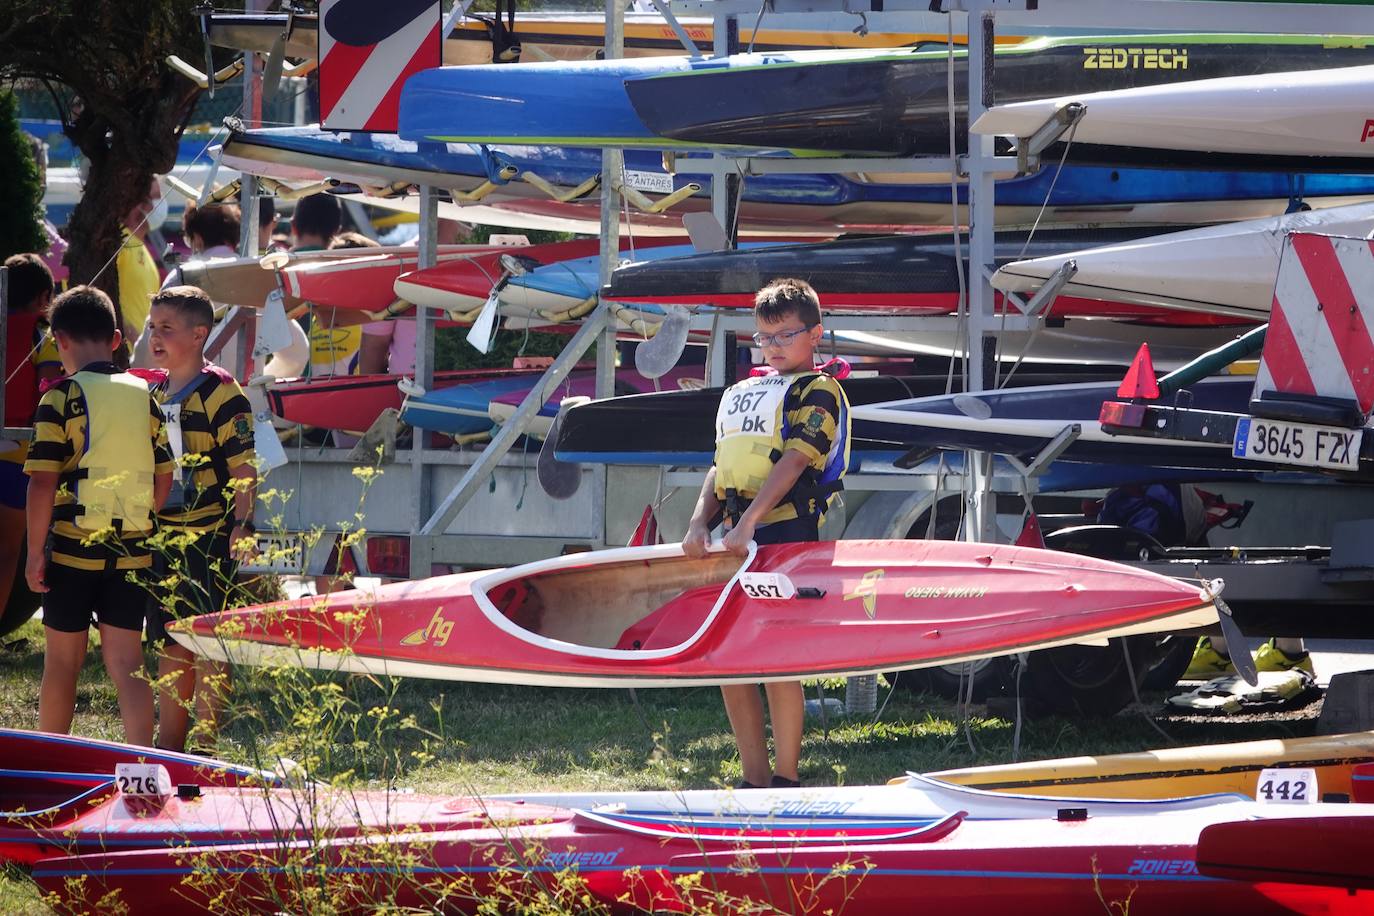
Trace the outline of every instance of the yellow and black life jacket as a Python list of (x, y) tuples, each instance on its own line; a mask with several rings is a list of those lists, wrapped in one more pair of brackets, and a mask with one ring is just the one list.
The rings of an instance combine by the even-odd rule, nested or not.
[[(765, 375), (748, 378), (728, 388), (722, 396), (716, 417), (715, 494), (725, 506), (726, 515), (736, 519), (762, 487), (782, 453), (790, 433), (789, 416), (800, 408), (804, 391), (821, 373), (810, 371), (788, 375)], [(790, 503), (795, 507), (797, 518), (823, 515), (831, 495), (843, 488), (842, 477), (849, 461), (848, 403), (840, 389), (835, 434), (822, 469), (809, 468), (779, 506)]]
[(79, 385), (85, 404), (87, 429), (83, 453), (78, 458), (77, 468), (62, 476), (61, 483), (75, 495), (74, 505), (64, 506), (62, 514), (84, 531), (99, 531), (117, 523), (121, 532), (150, 532), (153, 528), (155, 458), (141, 424), (138, 435), (132, 434), (129, 425), (133, 418), (146, 425), (149, 408), (149, 388), (142, 379), (127, 373), (110, 374), (82, 370), (71, 377)]

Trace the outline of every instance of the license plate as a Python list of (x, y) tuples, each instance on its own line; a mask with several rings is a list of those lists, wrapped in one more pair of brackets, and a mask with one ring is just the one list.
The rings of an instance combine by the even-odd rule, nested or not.
[(1308, 425), (1246, 416), (1238, 421), (1233, 446), (1233, 456), (1276, 463), (1331, 469), (1357, 470), (1363, 430)]
[(279, 534), (264, 534), (260, 533), (255, 535), (256, 555), (249, 563), (243, 565), (244, 571), (265, 572), (273, 572), (281, 574), (301, 574), (304, 566), (304, 543), (301, 535), (293, 533)]

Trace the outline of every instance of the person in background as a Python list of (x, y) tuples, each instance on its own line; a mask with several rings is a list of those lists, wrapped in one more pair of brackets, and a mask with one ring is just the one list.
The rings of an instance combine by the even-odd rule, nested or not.
[(194, 255), (199, 259), (236, 258), (241, 232), (241, 210), (237, 204), (211, 204), (201, 207), (189, 202), (183, 214), (183, 237)]
[[(54, 279), (41, 256), (34, 253), (12, 255), (3, 264), (8, 271), (10, 304), (7, 316), (7, 334), (4, 426), (27, 427), (32, 424), (43, 383), (61, 377), (62, 371), (61, 359), (43, 318), (55, 291)], [(19, 559), (25, 545), (25, 512), (28, 478), (22, 469), (30, 447), (27, 441), (0, 440), (0, 608), (7, 601), (17, 577)]]
[[(394, 375), (413, 376), (416, 368), (417, 325), (413, 316), (370, 322), (362, 326), (362, 337), (358, 363), (359, 374), (376, 374), (389, 373)], [(438, 243), (444, 245), (460, 243), (471, 235), (472, 227), (463, 222), (455, 220), (440, 220), (438, 230)]]
[(43, 595), (45, 654), (39, 701), (39, 730), (67, 734), (74, 716), (78, 678), (88, 647), (88, 631), (93, 615), (98, 622), (103, 660), (116, 689), (126, 742), (137, 745), (151, 745), (153, 726), (152, 694), (144, 673), (142, 633), (147, 595), (136, 575), (145, 575), (153, 560), (145, 539), (154, 532), (153, 514), (165, 502), (171, 486), (173, 464), (162, 413), (143, 379), (119, 370), (110, 359), (121, 343), (112, 302), (103, 291), (80, 285), (55, 299), (48, 316), (67, 378), (58, 381), (42, 396), (34, 417), (33, 442), (24, 468), (30, 478), (27, 496), (28, 542), (47, 547), (29, 551), (24, 572), (30, 589)]
[[(359, 348), (362, 336), (361, 325), (346, 319), (357, 317), (358, 313), (321, 306), (313, 306), (310, 337), (311, 344), (310, 373), (311, 378), (354, 374), (359, 365)], [(329, 250), (380, 248), (377, 242), (356, 232), (345, 232), (335, 236), (328, 245)]]
[(258, 239), (259, 253), (263, 254), (275, 251), (285, 251), (290, 249), (289, 241), (286, 237), (277, 234), (278, 216), (274, 200), (271, 196), (258, 197), (258, 209), (259, 231)]
[(167, 416), (171, 447), (181, 466), (181, 482), (158, 515), (160, 530), (179, 536), (160, 544), (155, 566), (159, 584), (176, 577), (175, 587), (154, 589), (155, 603), (148, 615), (148, 641), (159, 647), (158, 747), (183, 751), (189, 729), (190, 706), (194, 703), (197, 719), (213, 730), (222, 706), (225, 669), (168, 639), (165, 625), (178, 618), (224, 610), (236, 573), (236, 562), (252, 556), (255, 479), (252, 407), (232, 375), (204, 358), (203, 351), (214, 320), (212, 300), (196, 286), (173, 286), (153, 298), (150, 315), (150, 343), (154, 364), (167, 375), (154, 391)]
[(291, 221), (292, 251), (314, 251), (326, 249), (333, 238), (339, 231), (342, 223), (342, 211), (339, 201), (332, 195), (320, 193), (305, 197), (297, 202)]
[[(235, 204), (209, 204), (203, 207), (188, 203), (182, 217), (182, 235), (194, 258), (207, 261), (236, 259), (241, 227), (241, 210)], [(131, 365), (141, 368), (151, 367), (155, 364), (150, 353), (149, 325), (146, 319), (135, 343)], [(178, 284), (180, 272), (174, 269), (168, 276), (162, 287)], [(237, 364), (236, 349), (223, 357), (231, 365)]]
[[(717, 413), (715, 460), (706, 477), (682, 544), (686, 556), (699, 559), (708, 556), (711, 529), (722, 521), (728, 526), (722, 545), (732, 553), (747, 556), (751, 540), (758, 545), (819, 540), (819, 526), (834, 494), (839, 491), (849, 455), (849, 423), (846, 396), (836, 380), (815, 367), (815, 354), (823, 335), (818, 297), (810, 285), (798, 279), (778, 279), (759, 290), (755, 302), (756, 341), (767, 362), (767, 370), (726, 389)], [(777, 762), (770, 767), (761, 698), (756, 684), (722, 686), (724, 702), (739, 751), (743, 778), (738, 788), (797, 787), (805, 703), (801, 683), (793, 681), (765, 684)]]
[(152, 296), (159, 290), (162, 281), (157, 262), (146, 243), (150, 229), (149, 218), (156, 210), (161, 198), (160, 188), (155, 178), (150, 184), (148, 196), (128, 212), (123, 219), (124, 241), (116, 259), (120, 307), (123, 324), (120, 330), (124, 339), (131, 342), (136, 341), (146, 322)]

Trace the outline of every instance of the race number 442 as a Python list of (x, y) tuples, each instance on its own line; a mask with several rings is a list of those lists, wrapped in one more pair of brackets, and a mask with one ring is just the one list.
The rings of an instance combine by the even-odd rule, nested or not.
[(1257, 801), (1273, 804), (1312, 804), (1319, 801), (1316, 771), (1311, 768), (1266, 768), (1260, 773), (1256, 793)]

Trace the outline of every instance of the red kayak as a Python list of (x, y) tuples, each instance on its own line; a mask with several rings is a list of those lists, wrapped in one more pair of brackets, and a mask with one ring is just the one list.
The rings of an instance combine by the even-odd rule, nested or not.
[(1374, 823), (1363, 817), (1299, 817), (1275, 821), (1242, 821), (1212, 825), (1203, 830), (1198, 845), (1197, 860), (1200, 873), (1214, 877), (1253, 881), (1280, 881), (1288, 883), (1368, 890), (1374, 890)]
[[(278, 271), (286, 293), (290, 297), (337, 308), (377, 312), (387, 308), (399, 298), (393, 288), (398, 277), (416, 270), (419, 258), (418, 249), (411, 248), (375, 254), (372, 249), (353, 249), (354, 257), (329, 261), (308, 261), (289, 265)], [(440, 247), (436, 264), (460, 263), (481, 264), (490, 269), (494, 264), (498, 276), (500, 254), (527, 251), (529, 246), (450, 245)]]
[[(504, 910), (521, 911), (543, 898), (546, 911), (580, 911), (598, 903), (611, 912), (749, 912), (883, 914), (910, 912), (913, 900), (925, 911), (973, 916), (1086, 916), (1119, 911), (1138, 916), (1181, 916), (1194, 913), (1354, 913), (1374, 902), (1369, 892), (1212, 879), (1199, 874), (1195, 856), (1201, 831), (1238, 820), (1286, 820), (1294, 811), (1226, 796), (1170, 802), (1138, 802), (1120, 811), (1104, 811), (1100, 802), (1058, 799), (1017, 799), (1027, 810), (1008, 818), (983, 808), (980, 793), (966, 793), (967, 808), (942, 811), (920, 787), (787, 790), (699, 793), (713, 809), (697, 811), (685, 800), (676, 812), (638, 806), (633, 792), (596, 807), (568, 808), (538, 802), (494, 801), (467, 810), (468, 822), (454, 830), (326, 839), (313, 843), (245, 844), (183, 849), (152, 848), (49, 859), (35, 865), (34, 880), (71, 912), (82, 912), (107, 893), (117, 893), (132, 914), (153, 913), (175, 898), (182, 911), (219, 912), (214, 898), (227, 892), (244, 912), (299, 912), (310, 894), (326, 894), (337, 913), (370, 912), (379, 900), (397, 908), (462, 913), (487, 912), (498, 899)], [(1369, 806), (1330, 806), (1312, 816), (1374, 822)], [(878, 812), (858, 801), (866, 791), (898, 805)], [(904, 791), (921, 814), (914, 816), (899, 805)]]
[[(419, 306), (449, 311), (469, 311), (482, 305), (506, 273), (499, 258), (503, 254), (513, 255), (522, 269), (526, 271), (565, 260), (595, 256), (599, 251), (599, 239), (579, 239), (571, 241), (524, 247), (481, 256), (445, 261), (425, 270), (415, 270), (400, 276), (394, 283), (394, 296)], [(683, 244), (688, 240), (679, 236), (635, 238), (633, 248), (642, 248)], [(630, 238), (622, 237), (620, 250), (627, 251), (632, 247)]]
[[(402, 407), (403, 396), (398, 386), (399, 376), (386, 374), (355, 376), (336, 376), (312, 379), (289, 379), (273, 383), (266, 391), (272, 413), (288, 421), (325, 429), (359, 431), (368, 429), (384, 409)], [(439, 390), (464, 384), (502, 378), (528, 376), (537, 378), (544, 369), (479, 369), (436, 372), (432, 390)]]
[(175, 624), (174, 638), (195, 653), (246, 664), (285, 664), (324, 669), (511, 684), (601, 687), (719, 684), (882, 672), (948, 663), (1137, 633), (1183, 630), (1216, 623), (1215, 591), (1116, 563), (1053, 551), (1001, 545), (919, 540), (847, 541), (751, 547), (746, 560), (717, 550), (702, 561), (684, 557), (680, 544), (627, 548), (564, 556), (508, 569), (446, 576), (196, 617)]

